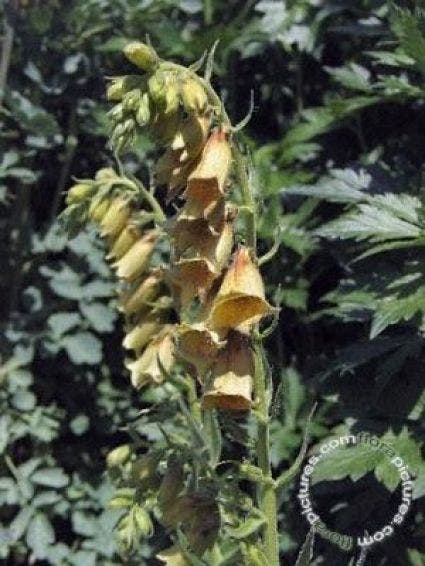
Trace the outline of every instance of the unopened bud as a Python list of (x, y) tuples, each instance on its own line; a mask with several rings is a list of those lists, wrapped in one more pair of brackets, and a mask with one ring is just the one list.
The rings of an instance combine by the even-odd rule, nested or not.
[(93, 184), (83, 183), (77, 183), (70, 188), (67, 194), (66, 200), (66, 204), (69, 205), (80, 203), (82, 201), (92, 192), (93, 188)]
[(150, 106), (150, 102), (148, 93), (143, 93), (136, 112), (136, 120), (139, 126), (145, 126), (150, 120), (151, 115)]
[(159, 61), (159, 57), (153, 48), (141, 42), (132, 42), (124, 47), (124, 53), (128, 60), (141, 69), (148, 72), (153, 70), (157, 65)]
[(205, 90), (199, 82), (194, 79), (189, 79), (182, 83), (181, 90), (181, 96), (182, 100), (185, 110), (189, 113), (201, 113), (205, 111), (207, 104), (208, 100), (207, 95)]
[(129, 444), (125, 444), (117, 447), (108, 453), (106, 460), (108, 468), (120, 466), (126, 462), (130, 456), (131, 452)]
[(129, 111), (136, 111), (140, 103), (142, 97), (142, 93), (140, 89), (133, 89), (125, 95), (122, 102), (124, 110)]
[(107, 99), (111, 101), (120, 101), (125, 93), (124, 85), (125, 81), (124, 77), (118, 77), (120, 78), (113, 79), (111, 84), (107, 87)]
[(134, 519), (141, 536), (146, 538), (152, 536), (153, 532), (153, 525), (151, 519), (149, 515), (144, 508), (136, 504), (133, 508)]

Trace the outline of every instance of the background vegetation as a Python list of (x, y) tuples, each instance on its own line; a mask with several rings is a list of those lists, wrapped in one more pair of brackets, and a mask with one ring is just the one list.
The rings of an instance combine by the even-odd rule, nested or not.
[[(143, 39), (147, 33), (161, 56), (190, 64), (218, 39), (215, 79), (235, 124), (249, 109), (250, 91), (254, 91), (255, 111), (243, 134), (258, 173), (257, 197), (261, 205), (260, 243), (266, 252), (278, 233), (279, 251), (264, 271), (269, 296), (282, 307), (279, 327), (269, 340), (272, 372), (278, 386), (274, 403), (273, 462), (277, 470), (288, 468), (301, 447), (307, 416), (315, 399), (320, 403), (309, 432), (313, 441), (348, 431), (370, 431), (392, 442), (416, 476), (414, 502), (405, 523), (388, 542), (373, 549), (370, 564), (425, 564), (424, 522), (425, 470), (423, 462), (423, 384), (425, 287), (423, 283), (425, 230), (423, 149), (425, 145), (425, 14), (414, 1), (397, 6), (378, 0), (347, 1), (128, 0), (16, 0), (2, 3), (4, 26), (0, 79), (0, 289), (1, 293), (0, 444), (0, 556), (5, 564), (155, 564), (154, 554), (168, 543), (164, 532), (143, 543), (131, 558), (122, 558), (112, 533), (120, 512), (106, 509), (113, 490), (104, 468), (107, 451), (128, 440), (128, 429), (150, 398), (132, 391), (122, 364), (120, 323), (113, 308), (114, 284), (95, 233), (90, 230), (70, 241), (60, 232), (56, 219), (72, 177), (92, 177), (98, 168), (114, 162), (108, 145), (104, 78), (123, 71), (122, 47), (128, 39)], [(313, 494), (327, 525), (354, 534), (380, 527), (394, 512), (401, 493), (380, 462), (352, 449), (340, 469), (334, 464)], [(300, 514), (295, 482), (283, 492), (280, 516), (282, 563), (293, 564), (309, 529)], [(153, 148), (143, 137), (125, 160), (126, 169), (147, 180)], [(315, 564), (347, 564), (349, 558), (334, 546), (317, 538), (314, 549)], [(156, 440), (157, 430), (142, 430), (146, 441)]]

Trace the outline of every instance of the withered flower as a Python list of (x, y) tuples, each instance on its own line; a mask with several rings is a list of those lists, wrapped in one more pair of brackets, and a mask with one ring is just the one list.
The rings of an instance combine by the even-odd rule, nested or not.
[(156, 231), (152, 230), (148, 232), (139, 240), (116, 262), (112, 265), (116, 270), (118, 277), (132, 281), (142, 274), (148, 267), (150, 258), (154, 248), (158, 235)]
[(257, 322), (263, 317), (271, 313), (273, 309), (266, 300), (263, 281), (258, 269), (252, 261), (249, 250), (242, 246), (235, 254), (231, 265), (225, 275), (221, 286), (212, 306), (208, 322), (212, 329), (235, 329), (242, 325), (246, 328)]
[(254, 362), (253, 353), (250, 347), (248, 338), (242, 334), (236, 333), (232, 333), (228, 338), (227, 346), (219, 352), (212, 370), (211, 381), (203, 395), (202, 402), (203, 407), (207, 409), (215, 408), (223, 410), (236, 411), (246, 411), (250, 409), (252, 404), (252, 394), (254, 367)]

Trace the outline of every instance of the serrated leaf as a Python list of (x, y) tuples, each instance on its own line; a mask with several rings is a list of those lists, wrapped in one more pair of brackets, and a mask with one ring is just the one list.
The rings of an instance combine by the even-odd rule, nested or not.
[(399, 298), (395, 296), (389, 296), (377, 302), (376, 310), (373, 319), (370, 332), (370, 338), (373, 339), (383, 332), (388, 326), (393, 325), (403, 320), (407, 321), (418, 313), (425, 313), (425, 287), (422, 286), (413, 293), (405, 297)]

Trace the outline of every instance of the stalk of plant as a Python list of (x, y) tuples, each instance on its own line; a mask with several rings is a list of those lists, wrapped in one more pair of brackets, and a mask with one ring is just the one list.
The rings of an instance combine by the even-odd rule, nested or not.
[[(150, 536), (155, 518), (169, 531), (174, 546), (157, 554), (165, 564), (279, 564), (277, 524), (276, 483), (273, 479), (269, 453), (269, 408), (272, 391), (267, 375), (263, 343), (263, 324), (277, 315), (277, 310), (267, 302), (256, 251), (256, 209), (248, 161), (239, 148), (236, 131), (210, 81), (213, 52), (208, 58), (204, 77), (197, 75), (201, 62), (189, 68), (162, 60), (150, 46), (133, 41), (123, 52), (135, 66), (138, 74), (115, 77), (108, 88), (108, 98), (117, 103), (109, 113), (112, 122), (111, 141), (118, 154), (134, 142), (140, 128), (145, 128), (163, 151), (155, 166), (156, 186), (167, 189), (163, 200), (178, 211), (167, 217), (158, 199), (138, 181), (109, 169), (101, 169), (93, 180), (81, 180), (69, 190), (64, 218), (75, 229), (90, 220), (97, 224), (108, 249), (108, 256), (118, 279), (119, 310), (123, 313), (126, 334), (122, 345), (130, 353), (126, 363), (134, 388), (155, 387), (177, 402), (179, 413), (175, 415), (174, 427), (186, 423), (190, 441), (188, 446), (159, 425), (165, 441), (142, 455), (137, 447), (119, 446), (108, 455), (108, 465), (119, 486), (111, 505), (126, 510), (117, 527), (123, 549), (129, 553), (142, 536)], [(255, 462), (248, 459), (238, 462), (221, 460), (221, 421), (232, 420), (235, 424), (254, 417), (257, 431)], [(254, 483), (255, 500), (241, 487), (241, 479)]]

